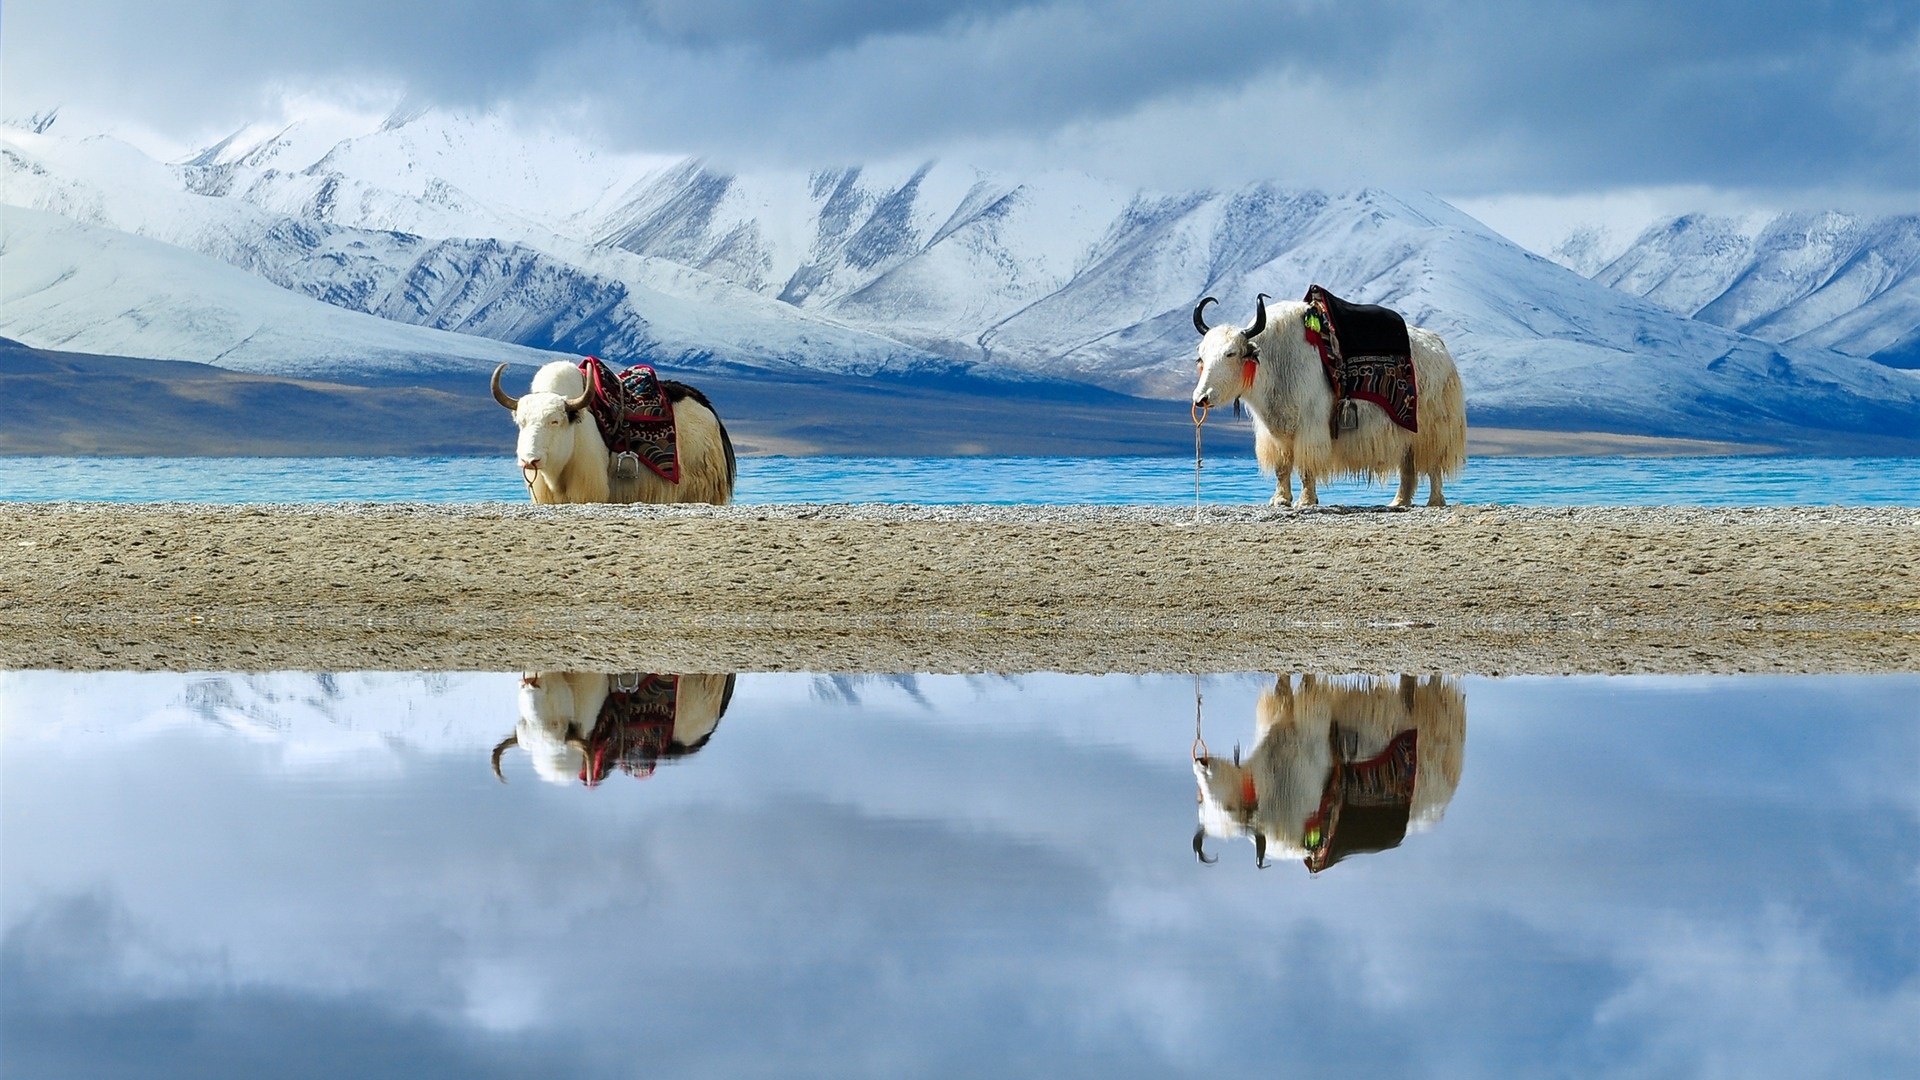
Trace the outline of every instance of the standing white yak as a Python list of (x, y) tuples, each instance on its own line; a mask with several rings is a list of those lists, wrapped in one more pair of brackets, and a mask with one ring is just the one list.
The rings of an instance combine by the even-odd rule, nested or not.
[(1396, 847), (1407, 833), (1421, 831), (1441, 820), (1461, 778), (1466, 730), (1465, 697), (1453, 680), (1442, 677), (1363, 677), (1332, 680), (1307, 675), (1296, 688), (1286, 675), (1261, 695), (1256, 709), (1258, 738), (1243, 762), (1237, 746), (1231, 760), (1196, 754), (1192, 765), (1199, 788), (1199, 825), (1192, 848), (1202, 862), (1215, 861), (1203, 851), (1206, 837), (1249, 837), (1255, 842), (1256, 864), (1265, 867), (1269, 852), (1302, 859), (1316, 873), (1349, 856)]
[(543, 504), (586, 503), (705, 503), (724, 505), (730, 502), (736, 476), (736, 456), (729, 435), (707, 398), (692, 386), (663, 379), (658, 382), (672, 404), (680, 471), (679, 482), (670, 482), (643, 465), (622, 476), (615, 473), (613, 457), (588, 406), (589, 390), (580, 367), (564, 360), (547, 363), (536, 372), (527, 395), (515, 399), (504, 392), (499, 381), (506, 364), (495, 369), (491, 385), (494, 399), (513, 412), (518, 429), (517, 458), (533, 502)]
[(1262, 293), (1254, 321), (1247, 327), (1205, 325), (1203, 310), (1214, 298), (1202, 299), (1192, 314), (1201, 338), (1198, 354), (1198, 382), (1191, 399), (1195, 406), (1207, 409), (1244, 401), (1254, 419), (1256, 456), (1261, 466), (1276, 473), (1276, 490), (1269, 505), (1292, 506), (1292, 470), (1302, 474), (1301, 506), (1318, 505), (1317, 483), (1326, 478), (1356, 475), (1378, 480), (1398, 474), (1399, 488), (1391, 506), (1410, 506), (1421, 474), (1429, 477), (1429, 506), (1444, 506), (1443, 477), (1457, 474), (1466, 462), (1464, 395), (1455, 363), (1440, 336), (1421, 327), (1406, 326), (1417, 388), (1416, 433), (1399, 426), (1373, 401), (1355, 400), (1357, 427), (1335, 433), (1331, 430), (1335, 400), (1317, 347), (1307, 339), (1305, 321), (1310, 307), (1303, 301), (1277, 303), (1270, 313)]

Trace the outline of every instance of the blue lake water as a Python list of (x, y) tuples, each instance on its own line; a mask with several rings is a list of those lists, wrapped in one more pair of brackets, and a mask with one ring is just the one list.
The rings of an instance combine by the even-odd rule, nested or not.
[[(1268, 676), (737, 676), (723, 712), (682, 679), (673, 721), (711, 730), (698, 750), (583, 784), (565, 745), (499, 744), (560, 676), (474, 673), (92, 674), (0, 671), (0, 1072), (8, 1076), (1223, 1076), (1920, 1076), (1920, 733), (1918, 676), (1296, 679)], [(1195, 726), (1219, 764), (1238, 756), (1254, 773), (1254, 805), (1231, 807), (1239, 782), (1196, 796)], [(1338, 860), (1314, 874), (1300, 854), (1316, 822)], [(1272, 832), (1262, 870), (1248, 826)]]
[[(122, 502), (525, 501), (524, 488), (511, 458), (0, 458), (0, 501), (100, 500)], [(1809, 458), (1773, 457), (1635, 458), (1613, 457), (1534, 458), (1492, 457), (1470, 460), (1464, 475), (1447, 486), (1452, 501), (1528, 505), (1920, 505), (1920, 458)], [(737, 499), (742, 503), (864, 502), (1027, 504), (1182, 504), (1194, 500), (1193, 462), (1182, 458), (925, 458), (766, 457), (741, 459)], [(1211, 503), (1265, 502), (1274, 486), (1249, 457), (1208, 457), (1201, 478), (1201, 500)], [(1386, 502), (1389, 488), (1345, 481), (1322, 488), (1325, 503)]]

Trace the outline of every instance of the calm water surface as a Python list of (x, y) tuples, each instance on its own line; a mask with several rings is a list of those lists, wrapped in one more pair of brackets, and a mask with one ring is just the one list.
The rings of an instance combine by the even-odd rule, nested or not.
[[(511, 458), (0, 458), (0, 501), (102, 500), (127, 502), (526, 501), (525, 491)], [(1532, 505), (1920, 505), (1920, 458), (1800, 458), (1780, 457), (1594, 458), (1476, 458), (1447, 489), (1454, 501)], [(1026, 504), (1182, 504), (1194, 499), (1193, 462), (1182, 458), (768, 458), (741, 459), (737, 499), (743, 503), (868, 502)], [(1202, 476), (1202, 501), (1227, 503), (1264, 502), (1274, 490), (1250, 457), (1208, 456)], [(1387, 487), (1344, 482), (1322, 486), (1322, 500), (1329, 503), (1386, 502), (1392, 495)]]
[[(8, 1076), (1251, 1075), (1920, 1075), (1920, 676), (1287, 680), (1271, 676), (725, 677), (627, 683), (620, 721), (571, 747), (529, 721), (592, 708), (606, 681), (496, 674), (88, 674), (0, 672), (0, 1072)], [(1212, 755), (1204, 799), (1196, 793), (1195, 723)]]

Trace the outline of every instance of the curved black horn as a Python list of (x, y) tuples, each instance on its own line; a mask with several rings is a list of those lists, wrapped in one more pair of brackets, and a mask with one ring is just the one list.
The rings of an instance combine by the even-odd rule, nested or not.
[(1201, 864), (1212, 864), (1218, 861), (1217, 857), (1208, 857), (1204, 850), (1205, 830), (1203, 826), (1197, 828), (1192, 841), (1193, 850)]
[(1245, 333), (1249, 338), (1257, 336), (1264, 330), (1267, 320), (1267, 314), (1265, 302), (1268, 298), (1268, 294), (1260, 293), (1257, 299), (1257, 312), (1254, 322), (1246, 329)]
[(1267, 868), (1266, 855), (1267, 840), (1264, 834), (1256, 831), (1254, 837), (1256, 852), (1256, 868), (1261, 869)]
[(1193, 313), (1193, 322), (1198, 332), (1203, 336), (1210, 330), (1205, 323), (1203, 317), (1204, 308), (1209, 304), (1218, 302), (1216, 298), (1209, 296), (1202, 299), (1196, 306)]
[(491, 383), (492, 394), (498, 403), (511, 410), (517, 408), (518, 399), (507, 395), (502, 388), (500, 381), (501, 375), (509, 365), (501, 364), (495, 370), (492, 376)]
[(517, 733), (501, 741), (492, 751), (492, 769), (497, 778), (503, 783), (507, 782), (501, 769), (501, 758), (503, 753), (508, 747), (517, 745)]

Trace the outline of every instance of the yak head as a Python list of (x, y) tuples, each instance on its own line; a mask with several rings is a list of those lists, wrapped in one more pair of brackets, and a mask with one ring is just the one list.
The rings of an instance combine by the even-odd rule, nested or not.
[(1209, 328), (1202, 313), (1208, 304), (1218, 302), (1212, 297), (1203, 298), (1193, 311), (1194, 325), (1201, 335), (1198, 351), (1198, 381), (1192, 396), (1192, 404), (1202, 408), (1236, 404), (1252, 386), (1260, 360), (1256, 340), (1267, 326), (1266, 294), (1259, 294), (1255, 319), (1245, 328), (1225, 324)]
[(492, 756), (493, 772), (504, 782), (500, 761), (505, 749), (516, 745), (526, 751), (538, 777), (556, 784), (569, 784), (581, 775), (588, 759), (586, 736), (606, 696), (606, 676), (587, 673), (535, 672), (522, 675), (518, 693), (518, 717), (514, 733), (496, 746)]
[(1199, 791), (1197, 799), (1200, 821), (1193, 838), (1193, 852), (1204, 864), (1218, 861), (1205, 853), (1204, 844), (1206, 837), (1229, 838), (1250, 833), (1256, 838), (1258, 865), (1265, 862), (1264, 838), (1253, 819), (1258, 803), (1253, 774), (1240, 764), (1237, 747), (1232, 762), (1208, 756), (1196, 757), (1192, 764)]
[(500, 378), (507, 365), (499, 365), (492, 377), (492, 394), (499, 403), (512, 411), (518, 428), (517, 458), (520, 469), (530, 478), (538, 472), (553, 478), (559, 476), (573, 457), (576, 427), (591, 394), (578, 368), (566, 361), (556, 361), (542, 367), (533, 380), (532, 388), (524, 397), (514, 398), (505, 393), (500, 384)]

